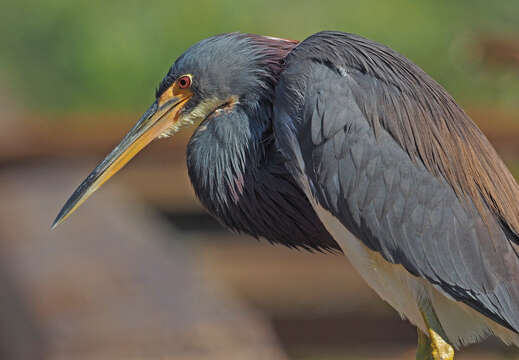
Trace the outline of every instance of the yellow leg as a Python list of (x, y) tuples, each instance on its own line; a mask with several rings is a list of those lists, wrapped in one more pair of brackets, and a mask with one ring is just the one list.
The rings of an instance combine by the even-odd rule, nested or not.
[(422, 316), (426, 325), (428, 333), (428, 339), (426, 334), (418, 330), (418, 348), (416, 356), (417, 360), (454, 360), (454, 348), (446, 341), (447, 337), (435, 313), (430, 304), (425, 303), (420, 306)]
[(444, 339), (433, 330), (430, 327), (428, 330), (431, 341), (432, 357), (435, 360), (454, 360), (454, 350), (451, 345), (447, 343)]
[(416, 360), (433, 360), (432, 356), (431, 343), (429, 336), (425, 334), (419, 329), (417, 329), (418, 339), (418, 346), (416, 354)]

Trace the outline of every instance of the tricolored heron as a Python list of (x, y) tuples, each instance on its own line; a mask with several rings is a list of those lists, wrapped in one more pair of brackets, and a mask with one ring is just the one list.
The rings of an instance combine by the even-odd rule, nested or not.
[(154, 138), (172, 135), (185, 124), (198, 124), (187, 147), (187, 164), (190, 178), (200, 202), (228, 228), (296, 248), (343, 252), (371, 287), (386, 301), (418, 328), (419, 342), (417, 359), (453, 359), (455, 347), (476, 342), (492, 333), (507, 343), (519, 343), (519, 187), (484, 135), (444, 89), (411, 61), (387, 47), (356, 35), (337, 32), (319, 32), (301, 42), (241, 33), (219, 35), (200, 41), (178, 58), (162, 81), (156, 93), (156, 100), (118, 145), (90, 174), (68, 200), (54, 222), (55, 227)]

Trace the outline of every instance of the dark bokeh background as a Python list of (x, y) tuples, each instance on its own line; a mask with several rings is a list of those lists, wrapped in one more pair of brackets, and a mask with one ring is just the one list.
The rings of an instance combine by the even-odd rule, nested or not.
[[(56, 213), (76, 185), (117, 142), (153, 99), (154, 89), (175, 58), (194, 42), (217, 33), (241, 31), (301, 40), (319, 30), (339, 30), (357, 33), (385, 44), (408, 56), (449, 90), (484, 131), (516, 176), (519, 170), (519, 1), (458, 0), (449, 2), (387, 1), (207, 1), (188, 2), (172, 1), (4, 1), (0, 3), (0, 223), (0, 359), (91, 359), (217, 359), (266, 358), (318, 360), (349, 359), (413, 359), (415, 337), (413, 328), (401, 320), (365, 286), (343, 257), (292, 251), (224, 231), (196, 202), (186, 175), (184, 149), (190, 130), (152, 144), (62, 226), (52, 233), (47, 229)], [(492, 340), (463, 352), (460, 359), (519, 359), (516, 352)]]

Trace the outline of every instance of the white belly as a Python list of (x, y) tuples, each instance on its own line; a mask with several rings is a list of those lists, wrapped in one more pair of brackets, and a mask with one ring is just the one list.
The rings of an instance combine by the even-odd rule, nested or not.
[(505, 328), (464, 304), (456, 301), (449, 297), (426, 280), (412, 275), (403, 266), (393, 264), (387, 261), (378, 253), (369, 249), (343, 226), (332, 214), (318, 205), (314, 204), (316, 212), (326, 228), (342, 249), (346, 256), (362, 277), (375, 292), (412, 323), (426, 333), (426, 328), (417, 304), (420, 299), (429, 299), (448, 337), (455, 347), (476, 342), (493, 333), (506, 343), (513, 343), (519, 347), (519, 335)]

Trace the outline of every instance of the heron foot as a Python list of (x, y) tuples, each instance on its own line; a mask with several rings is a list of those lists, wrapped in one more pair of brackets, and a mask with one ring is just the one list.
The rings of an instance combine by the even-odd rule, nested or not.
[(452, 347), (440, 336), (432, 329), (428, 329), (429, 336), (425, 334), (420, 330), (418, 328), (418, 346), (416, 354), (416, 360), (454, 360), (454, 351)]
[(431, 340), (432, 358), (434, 360), (454, 360), (454, 351), (453, 347), (444, 340), (441, 336), (436, 333), (433, 329), (429, 328), (428, 330), (430, 339)]
[(430, 302), (424, 299), (419, 305), (421, 313), (427, 329), (427, 335), (418, 328), (418, 347), (416, 357), (417, 360), (454, 360), (454, 349), (447, 341), (448, 338)]

